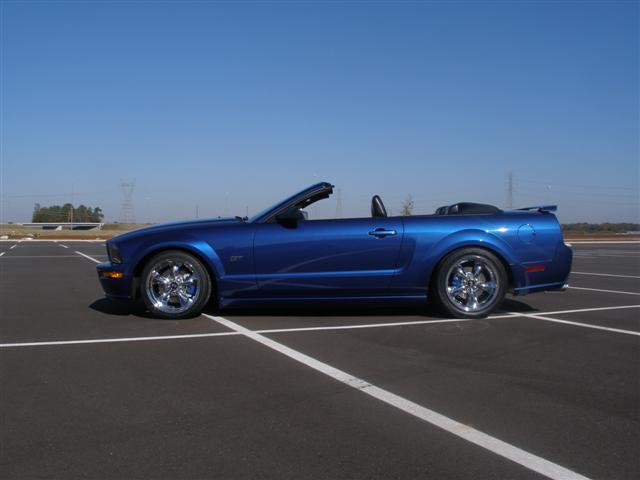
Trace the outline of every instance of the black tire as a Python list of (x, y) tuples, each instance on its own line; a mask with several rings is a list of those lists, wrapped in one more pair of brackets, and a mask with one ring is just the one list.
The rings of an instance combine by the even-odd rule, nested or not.
[(162, 252), (152, 257), (145, 265), (140, 278), (140, 292), (142, 300), (149, 311), (156, 317), (170, 319), (178, 319), (189, 318), (199, 315), (210, 299), (212, 288), (211, 280), (207, 271), (200, 260), (186, 252), (175, 250)]
[[(445, 313), (456, 318), (483, 318), (488, 315), (503, 302), (508, 287), (508, 277), (502, 262), (492, 253), (486, 250), (478, 248), (462, 248), (449, 254), (440, 263), (433, 278), (435, 285), (430, 286), (435, 295), (438, 304)], [(477, 265), (481, 265), (478, 273), (474, 275), (477, 270)]]

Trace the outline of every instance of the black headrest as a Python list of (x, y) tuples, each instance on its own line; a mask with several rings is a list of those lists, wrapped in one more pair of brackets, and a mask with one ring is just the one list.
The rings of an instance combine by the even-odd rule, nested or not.
[(435, 213), (438, 215), (453, 215), (476, 214), (493, 214), (503, 212), (498, 208), (492, 205), (467, 202), (461, 202), (448, 206), (444, 206), (437, 209)]
[(371, 210), (372, 217), (387, 217), (386, 209), (381, 199), (378, 195), (372, 197)]

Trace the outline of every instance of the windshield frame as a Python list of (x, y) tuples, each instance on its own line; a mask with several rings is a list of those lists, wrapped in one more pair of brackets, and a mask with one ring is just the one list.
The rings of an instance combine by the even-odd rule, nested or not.
[(327, 197), (333, 193), (333, 184), (326, 182), (320, 182), (309, 187), (261, 211), (248, 219), (248, 223), (265, 223), (270, 221), (277, 215), (285, 211), (292, 206), (308, 198), (321, 193), (328, 193)]

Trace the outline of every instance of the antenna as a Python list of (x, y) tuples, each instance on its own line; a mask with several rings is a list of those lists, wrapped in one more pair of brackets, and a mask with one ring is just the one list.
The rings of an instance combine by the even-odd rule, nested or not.
[(121, 190), (123, 194), (123, 200), (121, 206), (120, 223), (130, 224), (135, 222), (135, 212), (133, 204), (133, 198), (132, 198), (135, 185), (135, 181), (127, 182), (122, 181), (121, 186)]
[(336, 218), (341, 218), (343, 217), (343, 213), (342, 198), (341, 189), (337, 189), (337, 201), (335, 215)]

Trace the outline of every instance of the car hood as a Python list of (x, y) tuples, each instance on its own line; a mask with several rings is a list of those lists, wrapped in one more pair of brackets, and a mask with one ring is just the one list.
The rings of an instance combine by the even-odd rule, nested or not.
[(212, 218), (171, 222), (153, 225), (144, 227), (120, 234), (110, 240), (115, 241), (127, 240), (148, 234), (159, 233), (165, 231), (169, 231), (179, 229), (187, 229), (204, 225), (210, 226), (212, 227), (244, 222), (242, 219), (235, 217), (230, 217), (226, 218)]

